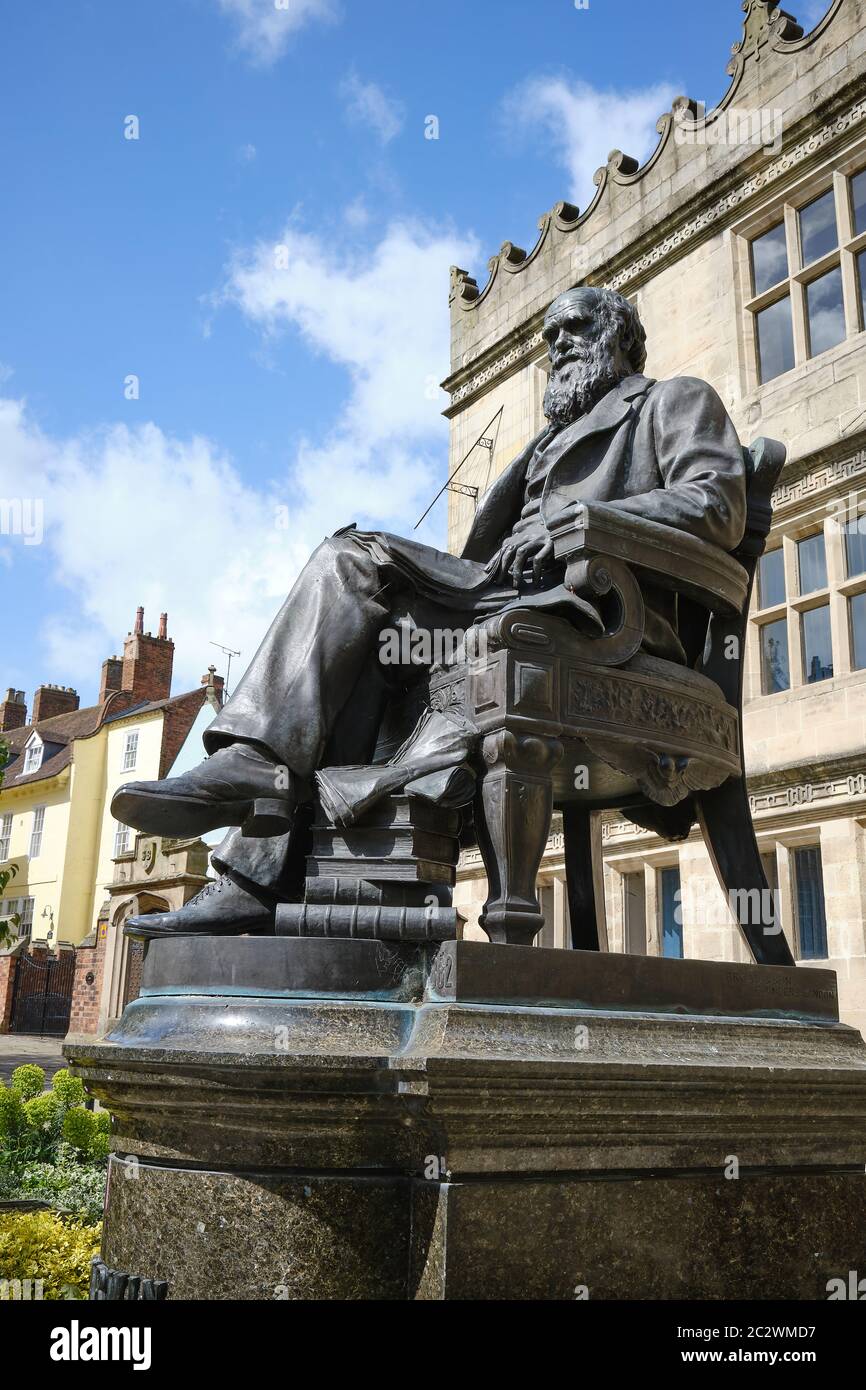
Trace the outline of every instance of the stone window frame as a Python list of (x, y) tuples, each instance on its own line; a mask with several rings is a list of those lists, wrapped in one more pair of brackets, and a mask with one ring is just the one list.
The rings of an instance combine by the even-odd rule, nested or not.
[[(668, 868), (678, 868), (683, 887), (683, 867), (679, 850), (671, 846), (642, 846), (604, 853), (605, 887), (605, 904), (608, 918), (609, 950), (624, 954), (626, 947), (626, 931), (624, 899), (626, 877), (633, 873), (644, 875), (645, 955), (662, 959), (662, 912), (661, 871)], [(690, 927), (688, 894), (684, 892), (681, 902), (684, 950), (686, 946)]]
[[(761, 608), (759, 573), (756, 577), (747, 635), (745, 704), (755, 700), (782, 700), (799, 690), (816, 691), (825, 690), (839, 678), (864, 675), (866, 668), (854, 668), (854, 646), (849, 599), (866, 591), (866, 573), (848, 576), (845, 529), (835, 508), (840, 507), (846, 516), (850, 500), (846, 494), (820, 503), (805, 514), (794, 518), (773, 529), (765, 553), (782, 547), (786, 590), (785, 602)], [(802, 616), (807, 610), (829, 605), (833, 676), (812, 685), (805, 680), (803, 667)], [(787, 620), (790, 685), (786, 691), (764, 692), (761, 653), (761, 627), (781, 619)], [(828, 581), (825, 587), (803, 594), (800, 590), (797, 543), (819, 533), (823, 533)]]
[[(847, 350), (853, 338), (865, 331), (856, 256), (866, 250), (866, 230), (856, 235), (850, 184), (852, 178), (866, 169), (866, 139), (862, 139), (846, 153), (785, 188), (773, 200), (731, 228), (741, 311), (744, 381), (745, 395), (773, 388), (799, 369)], [(842, 341), (818, 354), (810, 356), (806, 298), (806, 286), (841, 265), (846, 334)], [(758, 347), (757, 314), (790, 294), (791, 301), (794, 356), (794, 367), (762, 383)], [(798, 213), (832, 187), (835, 193), (838, 246), (807, 266), (802, 265)], [(785, 225), (788, 256), (788, 275), (758, 296), (753, 293), (751, 242), (783, 221)]]
[[(804, 959), (801, 952), (799, 915), (797, 901), (794, 856), (796, 850), (817, 847), (821, 852), (821, 872), (826, 894), (826, 866), (824, 860), (821, 827), (819, 823), (782, 830), (756, 832), (761, 855), (775, 854), (778, 882), (778, 907), (782, 930), (796, 962)], [(824, 961), (838, 958), (833, 951), (833, 926), (828, 916), (827, 925), (828, 956), (824, 957), (808, 957), (805, 963), (820, 967)]]
[[(628, 905), (627, 883), (630, 878), (638, 879), (642, 883), (641, 915), (642, 919), (643, 951), (627, 952), (631, 954), (648, 955), (651, 936), (650, 925), (647, 919), (647, 897), (648, 887), (646, 862), (641, 862), (633, 867), (624, 866), (615, 871), (618, 879), (615, 886), (619, 901), (619, 911), (621, 916), (622, 951), (626, 954), (631, 936)], [(655, 884), (652, 885), (652, 895), (655, 900)], [(656, 869), (650, 870), (655, 875)]]
[[(542, 893), (549, 891), (552, 895), (552, 909), (551, 923), (553, 930), (553, 948), (567, 949), (571, 946), (570, 925), (567, 900), (567, 888), (564, 873), (541, 871), (537, 877), (536, 886), (540, 902)], [(542, 946), (544, 938), (543, 929), (534, 939), (533, 945)]]

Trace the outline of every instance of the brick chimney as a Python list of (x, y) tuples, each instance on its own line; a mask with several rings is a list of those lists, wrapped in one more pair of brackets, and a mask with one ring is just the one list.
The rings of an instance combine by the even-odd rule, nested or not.
[(144, 608), (138, 607), (134, 629), (126, 638), (123, 651), (122, 689), (132, 694), (136, 701), (158, 701), (170, 697), (174, 648), (173, 641), (167, 637), (167, 614), (160, 614), (159, 633), (156, 637), (144, 631)]
[(224, 701), (224, 678), (216, 674), (216, 667), (211, 665), (208, 670), (201, 678), (200, 684), (206, 687), (206, 700), (217, 712), (222, 708)]
[(111, 693), (119, 691), (123, 688), (123, 673), (124, 665), (123, 661), (115, 656), (111, 656), (102, 663), (99, 696), (99, 704), (103, 703)]
[(18, 728), (23, 727), (27, 724), (27, 712), (24, 692), (9, 688), (3, 701), (0, 705), (0, 732), (8, 732)]
[(80, 702), (78, 693), (72, 688), (51, 684), (38, 686), (34, 697), (31, 721), (35, 726), (43, 720), (49, 719), (55, 716), (77, 710)]

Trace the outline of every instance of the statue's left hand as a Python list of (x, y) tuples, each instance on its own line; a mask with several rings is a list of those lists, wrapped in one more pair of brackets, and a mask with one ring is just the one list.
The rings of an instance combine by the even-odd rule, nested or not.
[(511, 536), (487, 564), (486, 568), (491, 577), (504, 577), (508, 572), (516, 584), (526, 570), (530, 568), (534, 579), (538, 580), (544, 567), (553, 557), (553, 542), (551, 536), (546, 531), (530, 534), (523, 538)]

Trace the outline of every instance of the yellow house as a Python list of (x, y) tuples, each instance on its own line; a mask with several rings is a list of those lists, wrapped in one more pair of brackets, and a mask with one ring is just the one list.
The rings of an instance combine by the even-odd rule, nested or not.
[(173, 644), (167, 636), (165, 614), (156, 637), (143, 631), (143, 610), (139, 608), (134, 628), (125, 641), (123, 659), (111, 657), (103, 665), (98, 704), (82, 709), (74, 689), (41, 685), (36, 693), (29, 722), (22, 692), (9, 690), (0, 707), (0, 737), (10, 750), (0, 794), (0, 864), (17, 867), (0, 907), (0, 917), (17, 921), (17, 935), (48, 946), (76, 945), (96, 929), (98, 915), (114, 878), (114, 859), (131, 849), (132, 833), (113, 819), (110, 810), (111, 795), (124, 778), (154, 779), (167, 775), (206, 701), (219, 708), (222, 681), (210, 671), (198, 689), (171, 698)]

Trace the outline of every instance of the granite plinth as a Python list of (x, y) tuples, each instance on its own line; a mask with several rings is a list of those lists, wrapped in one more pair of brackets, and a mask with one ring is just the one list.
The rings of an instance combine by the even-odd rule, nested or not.
[[(752, 969), (766, 980), (740, 992), (740, 1013), (726, 987), (737, 984), (738, 967), (704, 985), (705, 1013), (697, 1010), (703, 963), (588, 956), (582, 973), (577, 953), (466, 943), (413, 949), (357, 940), (317, 969), (301, 938), (223, 939), (157, 942), (149, 946), (142, 993), (106, 1040), (70, 1039), (65, 1050), (73, 1068), (115, 1117), (102, 1258), (110, 1267), (169, 1282), (168, 1298), (358, 1298), (823, 1298), (828, 1280), (866, 1266), (866, 1049), (860, 1034), (836, 1021), (831, 972)], [(538, 956), (545, 1003), (526, 1002), (520, 955)], [(368, 998), (342, 994), (348, 978), (376, 991)], [(647, 980), (655, 991), (656, 1008), (636, 1007)]]

